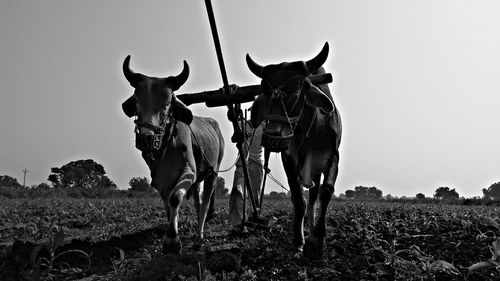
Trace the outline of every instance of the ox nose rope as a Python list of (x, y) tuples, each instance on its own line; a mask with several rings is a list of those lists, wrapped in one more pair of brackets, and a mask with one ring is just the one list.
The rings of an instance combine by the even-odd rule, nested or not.
[[(167, 146), (172, 140), (175, 134), (177, 129), (176, 124), (176, 120), (172, 118), (170, 112), (164, 116), (164, 118), (160, 121), (160, 125), (151, 124), (151, 123), (143, 121), (139, 119), (133, 120), (136, 125), (134, 131), (136, 135), (136, 148), (146, 154), (151, 162), (154, 162), (161, 151)], [(141, 126), (147, 128), (153, 131), (153, 134), (141, 134), (140, 130)], [(167, 131), (169, 131), (168, 138), (167, 140), (164, 140)]]

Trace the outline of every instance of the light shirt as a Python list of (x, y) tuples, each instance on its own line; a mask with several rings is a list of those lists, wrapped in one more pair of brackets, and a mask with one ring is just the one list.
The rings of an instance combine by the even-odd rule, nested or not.
[(261, 142), (263, 130), (263, 122), (254, 130), (251, 125), (247, 122), (245, 122), (246, 138), (245, 142), (243, 146), (243, 151), (246, 155), (248, 152), (248, 159), (258, 163), (262, 165), (263, 162), (262, 157), (262, 150)]

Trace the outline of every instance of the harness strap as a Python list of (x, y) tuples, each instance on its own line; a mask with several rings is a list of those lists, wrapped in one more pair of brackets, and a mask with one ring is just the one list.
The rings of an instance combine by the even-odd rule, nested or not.
[(196, 137), (196, 136), (193, 131), (190, 125), (188, 125), (189, 128), (191, 132), (194, 139), (200, 148), (201, 153), (203, 158), (209, 165), (208, 170), (209, 168), (209, 173), (207, 176), (211, 174), (216, 174), (216, 172), (214, 168), (214, 166), (210, 161), (204, 152), (203, 148), (202, 150), (200, 144)]
[(312, 119), (308, 129), (306, 132), (306, 138), (309, 138), (311, 130), (316, 120), (318, 112), (318, 110), (314, 110), (313, 118)]
[(146, 122), (137, 119), (133, 121), (136, 125), (138, 127), (145, 127), (152, 130), (156, 134), (164, 134), (165, 130), (164, 126), (167, 122), (161, 122), (164, 123), (159, 126)]

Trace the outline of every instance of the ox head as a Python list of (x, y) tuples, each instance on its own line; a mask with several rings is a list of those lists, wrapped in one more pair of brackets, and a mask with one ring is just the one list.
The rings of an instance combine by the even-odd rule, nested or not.
[(132, 71), (129, 66), (131, 56), (127, 56), (123, 63), (123, 71), (124, 75), (130, 84), (135, 90), (133, 95), (122, 104), (122, 108), (125, 114), (129, 117), (136, 116), (136, 147), (142, 151), (152, 155), (156, 150), (160, 149), (166, 129), (172, 122), (172, 118), (180, 121), (189, 125), (193, 118), (191, 111), (181, 101), (176, 98), (174, 92), (182, 86), (186, 81), (189, 75), (189, 66), (185, 60), (183, 69), (179, 75), (162, 78), (151, 77)]
[(313, 85), (307, 77), (312, 74), (324, 71), (322, 67), (327, 58), (329, 49), (328, 43), (325, 43), (324, 47), (317, 56), (310, 60), (306, 61), (285, 62), (278, 64), (263, 66), (259, 65), (247, 54), (246, 58), (247, 64), (252, 73), (261, 78), (261, 86), (263, 93), (257, 97), (252, 106), (251, 120), (253, 128), (259, 126), (261, 122), (265, 122), (265, 126), (262, 139), (262, 145), (271, 151), (278, 152), (287, 150), (298, 124), (304, 121), (304, 111), (306, 107), (313, 108), (319, 108), (322, 112), (329, 113), (334, 109), (333, 100), (317, 87)]

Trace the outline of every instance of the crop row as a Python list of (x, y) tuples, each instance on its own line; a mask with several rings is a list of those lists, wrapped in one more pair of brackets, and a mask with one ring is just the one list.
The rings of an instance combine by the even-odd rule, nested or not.
[[(219, 215), (207, 228), (209, 241), (221, 240), (227, 242), (239, 242), (243, 245), (242, 265), (257, 279), (278, 279), (282, 278), (319, 279), (328, 276), (344, 280), (433, 280), (441, 274), (444, 280), (494, 280), (500, 276), (497, 272), (500, 252), (500, 221), (498, 208), (479, 206), (458, 206), (434, 204), (408, 204), (333, 200), (330, 205), (328, 215), (325, 259), (322, 264), (312, 264), (303, 261), (289, 249), (292, 232), (292, 206), (288, 200), (265, 200), (262, 217), (273, 218), (275, 224), (266, 232), (237, 241), (232, 238), (226, 238), (224, 233), (216, 231), (222, 226), (227, 226), (227, 200), (221, 200), (216, 204)], [(28, 240), (39, 244), (50, 239), (51, 227), (57, 225), (64, 233), (66, 238), (87, 238), (93, 241), (104, 241), (110, 237), (124, 234), (137, 233), (142, 230), (154, 228), (166, 222), (163, 204), (159, 198), (125, 198), (121, 199), (63, 199), (7, 200), (0, 202), (0, 240), (5, 246), (15, 240)], [(187, 241), (196, 231), (196, 221), (191, 203), (182, 206), (180, 213), (180, 235)]]

